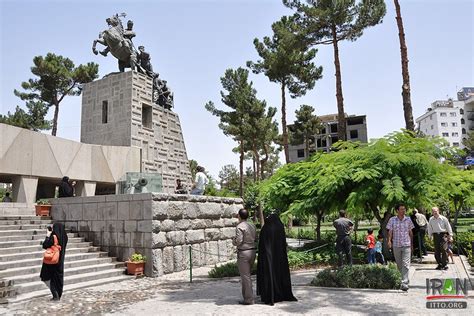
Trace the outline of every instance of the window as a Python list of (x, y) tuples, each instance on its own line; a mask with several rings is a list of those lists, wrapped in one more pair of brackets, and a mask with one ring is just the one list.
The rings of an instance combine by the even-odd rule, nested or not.
[(337, 125), (338, 124), (332, 124), (331, 123), (330, 128), (331, 133), (336, 133), (338, 132)]
[(350, 133), (350, 138), (353, 139), (358, 138), (358, 130), (351, 130)]
[(433, 114), (430, 115), (430, 120), (432, 120), (432, 118)]
[(322, 135), (326, 134), (326, 128), (324, 128), (326, 127), (322, 128), (321, 133)]
[(431, 126), (431, 130), (433, 130), (434, 126), (432, 124)]
[(447, 122), (441, 122), (441, 126), (443, 127), (447, 127), (448, 126)]
[(463, 115), (464, 114), (464, 110), (462, 109), (460, 109), (460, 114)]
[(452, 122), (451, 125), (453, 127), (457, 127), (457, 122)]
[(455, 147), (459, 147), (459, 142), (453, 142), (453, 146)]
[(108, 122), (108, 101), (106, 100), (102, 102), (102, 123), (105, 124)]
[(458, 132), (453, 132), (452, 135), (452, 137), (458, 137), (458, 135), (459, 137)]
[(445, 112), (440, 112), (440, 117), (447, 117), (447, 113)]
[(462, 128), (462, 134), (466, 134), (466, 129), (464, 128)]
[(304, 158), (305, 156), (305, 150), (303, 149), (298, 149), (297, 152), (297, 157), (300, 158)]
[(152, 128), (152, 107), (148, 105), (144, 104), (142, 104), (142, 126), (146, 128)]
[(452, 117), (456, 117), (456, 112), (450, 112), (450, 116)]
[(445, 132), (443, 132), (442, 135), (444, 137), (449, 137), (449, 133)]
[(465, 124), (465, 122), (464, 118), (461, 118), (461, 124)]
[(338, 140), (338, 137), (336, 136), (334, 136), (331, 138), (332, 140), (331, 144), (335, 144)]
[(347, 125), (360, 125), (364, 124), (364, 120), (363, 117), (358, 117), (354, 118), (348, 118), (347, 121)]

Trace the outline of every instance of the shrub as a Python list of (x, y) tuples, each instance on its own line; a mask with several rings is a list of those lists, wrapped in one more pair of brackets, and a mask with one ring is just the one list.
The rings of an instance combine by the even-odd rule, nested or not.
[[(212, 270), (208, 272), (208, 276), (211, 278), (216, 278), (231, 277), (240, 276), (240, 274), (238, 270), (238, 267), (237, 262), (230, 262), (219, 266), (215, 266)], [(257, 265), (257, 261), (255, 261), (254, 265), (253, 265), (251, 273), (256, 275)]]
[(388, 266), (376, 265), (355, 265), (351, 267), (347, 266), (341, 269), (335, 270), (328, 268), (318, 273), (311, 283), (313, 286), (331, 287), (354, 288), (388, 289), (395, 289), (399, 288), (401, 281), (401, 275), (394, 264), (389, 264)]
[(146, 262), (146, 256), (144, 256), (138, 253), (134, 253), (129, 259), (130, 262)]

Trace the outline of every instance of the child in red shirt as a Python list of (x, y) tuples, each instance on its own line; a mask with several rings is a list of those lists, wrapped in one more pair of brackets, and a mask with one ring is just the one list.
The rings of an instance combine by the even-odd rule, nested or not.
[(369, 228), (367, 232), (366, 241), (368, 252), (368, 263), (370, 264), (374, 264), (376, 263), (375, 254), (375, 238), (373, 234), (373, 229), (371, 228)]

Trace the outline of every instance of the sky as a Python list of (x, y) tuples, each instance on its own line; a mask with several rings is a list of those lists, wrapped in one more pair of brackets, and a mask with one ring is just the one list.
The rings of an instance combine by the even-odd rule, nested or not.
[[(237, 145), (218, 128), (218, 119), (205, 110), (204, 106), (209, 100), (224, 110), (220, 97), (220, 78), (228, 68), (245, 67), (246, 61), (259, 59), (253, 44), (253, 39), (272, 35), (271, 24), (292, 11), (284, 6), (280, 0), (166, 0), (52, 1), (0, 0), (0, 113), (5, 114), (25, 104), (12, 93), (32, 76), (30, 69), (33, 57), (51, 52), (69, 57), (76, 65), (93, 61), (99, 64), (99, 78), (118, 69), (116, 60), (111, 56), (94, 55), (91, 50), (92, 42), (106, 26), (105, 19), (116, 13), (127, 12), (127, 19), (134, 20), (135, 46), (144, 45), (151, 56), (153, 67), (167, 83), (174, 93), (175, 111), (180, 116), (188, 158), (196, 160), (216, 178), (222, 166), (229, 164), (238, 165), (238, 156), (231, 151)], [(474, 86), (474, 0), (402, 0), (401, 5), (408, 49), (413, 111), (415, 117), (421, 116), (432, 101), (456, 96), (456, 92), (463, 86)], [(378, 138), (404, 127), (401, 91), (402, 80), (399, 42), (393, 1), (386, 1), (387, 11), (382, 24), (366, 29), (363, 36), (356, 41), (340, 43), (340, 57), (345, 110), (348, 114), (367, 115), (368, 132), (369, 138)], [(314, 107), (318, 115), (337, 113), (333, 55), (332, 46), (319, 46), (314, 63), (323, 67), (323, 78), (316, 83), (315, 88), (303, 97), (292, 99), (287, 96), (287, 121), (291, 123), (295, 118), (294, 112), (304, 103)], [(60, 106), (57, 136), (78, 141), (80, 137), (81, 97), (67, 97)], [(262, 74), (250, 74), (259, 99), (265, 99), (269, 105), (281, 109), (280, 85), (271, 82)], [(281, 123), (280, 110), (275, 118)], [(52, 117), (53, 108), (47, 116)]]

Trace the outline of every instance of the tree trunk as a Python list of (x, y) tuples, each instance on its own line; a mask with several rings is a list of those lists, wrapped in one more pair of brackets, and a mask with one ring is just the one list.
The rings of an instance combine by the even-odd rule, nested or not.
[(282, 107), (281, 106), (282, 118), (282, 128), (283, 142), (286, 165), (290, 162), (289, 156), (288, 139), (287, 127), (286, 118), (286, 108), (285, 89), (286, 87), (285, 82), (282, 82), (281, 87)]
[(261, 170), (261, 178), (263, 181), (264, 177), (264, 168), (269, 158), (267, 146), (265, 144), (264, 147), (264, 152), (265, 156), (264, 158), (260, 160)]
[(380, 229), (379, 234), (383, 235), (383, 243), (382, 250), (385, 260), (392, 258), (388, 247), (388, 235), (386, 227), (391, 216), (390, 212), (386, 211), (383, 217), (380, 214), (380, 209), (375, 205), (370, 205), (370, 208), (378, 221), (380, 225)]
[(319, 242), (321, 241), (321, 221), (323, 216), (323, 212), (318, 212), (317, 210), (316, 215), (317, 222), (316, 229), (316, 241)]
[(255, 158), (252, 154), (252, 158), (253, 166), (252, 164), (253, 170), (253, 179), (255, 183), (256, 180), (256, 163)]
[(57, 101), (57, 99), (54, 100), (54, 105), (55, 107), (53, 119), (52, 124), (52, 136), (56, 136), (57, 132), (58, 112), (59, 114), (59, 104)]
[(408, 66), (408, 55), (403, 24), (399, 2), (398, 0), (394, 0), (396, 11), (396, 19), (399, 32), (400, 49), (401, 53), (402, 77), (403, 77), (402, 92), (403, 105), (406, 128), (408, 130), (414, 131), (415, 127), (413, 117), (411, 101), (410, 82)]
[[(334, 51), (335, 77), (336, 75), (336, 95), (338, 111), (338, 140), (346, 140), (346, 124), (344, 106), (343, 100), (342, 83), (339, 55), (338, 42), (336, 30), (336, 26), (334, 24), (332, 28), (333, 43)], [(329, 144), (327, 144), (327, 145), (329, 149)]]
[(240, 176), (239, 183), (239, 192), (241, 199), (243, 196), (243, 170), (244, 152), (244, 142), (242, 139), (240, 142), (240, 148), (239, 167)]
[(305, 143), (306, 157), (307, 159), (310, 155), (309, 150), (309, 138), (307, 137), (305, 139)]
[(354, 241), (356, 245), (357, 243), (357, 233), (359, 225), (359, 219), (356, 219), (354, 225)]
[(257, 148), (256, 147), (255, 142), (252, 147), (253, 147), (254, 156), (254, 160), (256, 165), (256, 173), (255, 171), (256, 177), (256, 181), (259, 181), (260, 179), (260, 160)]

